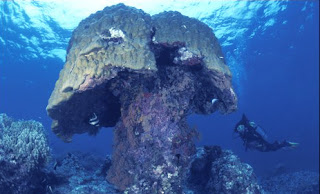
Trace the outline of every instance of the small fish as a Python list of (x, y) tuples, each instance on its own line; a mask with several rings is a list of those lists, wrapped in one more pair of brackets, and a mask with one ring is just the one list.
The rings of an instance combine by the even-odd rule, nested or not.
[(93, 116), (91, 119), (90, 117), (89, 124), (95, 126), (99, 126), (99, 120), (96, 114), (94, 113), (93, 112)]
[(94, 120), (96, 121), (90, 121), (89, 124), (95, 126), (99, 126), (99, 120)]
[(212, 104), (215, 104), (218, 100), (219, 99), (213, 98), (211, 101)]

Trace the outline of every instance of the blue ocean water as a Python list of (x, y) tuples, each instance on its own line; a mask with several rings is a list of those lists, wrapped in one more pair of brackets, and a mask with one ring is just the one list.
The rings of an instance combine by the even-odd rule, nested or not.
[[(197, 115), (192, 115), (189, 120), (190, 125), (197, 127), (202, 135), (197, 145), (219, 145), (226, 149), (231, 149), (244, 161), (252, 165), (258, 175), (264, 176), (270, 174), (277, 166), (281, 165), (290, 170), (295, 171), (303, 169), (318, 171), (319, 157), (319, 1), (186, 1), (156, 1), (152, 3), (141, 1), (132, 2), (123, 1), (128, 5), (143, 9), (147, 13), (154, 14), (166, 10), (176, 10), (187, 16), (197, 18), (211, 27), (216, 35), (221, 45), (227, 62), (233, 74), (233, 83), (239, 99), (238, 110), (230, 115), (221, 115), (217, 113), (205, 116)], [(112, 128), (102, 129), (98, 135), (94, 137), (84, 134), (75, 136), (73, 142), (68, 144), (64, 143), (53, 134), (50, 129), (51, 119), (47, 116), (45, 108), (55, 83), (64, 64), (66, 49), (73, 30), (78, 24), (83, 19), (108, 5), (114, 4), (121, 1), (105, 1), (101, 0), (96, 3), (79, 3), (72, 1), (65, 3), (61, 1), (0, 1), (0, 8), (0, 81), (0, 112), (4, 112), (13, 117), (23, 119), (32, 119), (42, 122), (46, 127), (53, 153), (60, 154), (76, 150), (87, 151), (103, 156), (112, 151)], [(281, 140), (285, 139), (301, 143), (297, 149), (266, 153), (244, 150), (241, 140), (233, 135), (233, 129), (235, 125), (241, 118), (243, 112), (252, 120), (263, 126), (271, 140)]]

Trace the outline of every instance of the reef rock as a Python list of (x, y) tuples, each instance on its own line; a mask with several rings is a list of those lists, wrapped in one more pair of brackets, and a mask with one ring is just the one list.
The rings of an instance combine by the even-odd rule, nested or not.
[(89, 193), (100, 194), (114, 194), (118, 193), (113, 186), (108, 183), (105, 178), (107, 169), (110, 165), (110, 161), (108, 156), (105, 161), (101, 158), (89, 153), (74, 152), (72, 153), (67, 153), (65, 156), (56, 158), (56, 159), (51, 165), (47, 167), (48, 172), (46, 182), (48, 188), (48, 193), (61, 194), (85, 194)]
[(217, 110), (223, 113), (229, 113), (235, 110), (237, 106), (237, 99), (231, 85), (231, 74), (224, 61), (220, 46), (211, 29), (200, 21), (186, 17), (177, 12), (166, 12), (151, 16), (137, 9), (120, 4), (104, 9), (82, 21), (74, 31), (70, 41), (65, 65), (62, 71), (51, 96), (47, 108), (48, 115), (53, 119), (52, 128), (53, 132), (65, 141), (70, 142), (73, 134), (87, 132), (94, 135), (102, 127), (115, 127), (114, 134), (114, 149), (112, 159), (112, 165), (108, 173), (108, 181), (116, 185), (122, 191), (128, 188), (133, 192), (140, 193), (157, 192), (161, 193), (182, 192), (181, 185), (192, 156), (196, 150), (192, 139), (198, 134), (187, 125), (186, 118), (191, 113), (210, 114)]
[(318, 172), (306, 171), (300, 171), (296, 172), (292, 172), (284, 173), (280, 175), (265, 178), (260, 181), (264, 191), (264, 193), (269, 194), (275, 194), (282, 193), (280, 194), (291, 193), (297, 193), (314, 194), (318, 194), (319, 192), (319, 174)]
[(197, 153), (192, 161), (190, 169), (188, 173), (187, 187), (192, 190), (194, 194), (209, 193), (250, 193), (255, 194), (262, 193), (262, 189), (258, 184), (255, 175), (251, 166), (245, 163), (242, 163), (238, 157), (228, 150), (223, 150), (217, 146), (205, 146), (197, 149)]
[(26, 193), (44, 193), (46, 190), (46, 186), (42, 182), (45, 176), (43, 171), (42, 171), (50, 156), (50, 151), (44, 129), (42, 124), (33, 120), (27, 121), (16, 121), (4, 114), (0, 114), (0, 191), (2, 194), (11, 193), (15, 194)]

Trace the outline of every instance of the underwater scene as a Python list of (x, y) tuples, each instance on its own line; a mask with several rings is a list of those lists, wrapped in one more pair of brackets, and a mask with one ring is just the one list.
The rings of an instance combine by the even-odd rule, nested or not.
[(70, 0), (0, 0), (0, 194), (217, 194), (258, 194), (262, 193), (285, 194), (303, 193), (314, 194), (319, 193), (319, 0), (313, 0), (249, 0), (121, 0), (96, 0), (92, 1)]

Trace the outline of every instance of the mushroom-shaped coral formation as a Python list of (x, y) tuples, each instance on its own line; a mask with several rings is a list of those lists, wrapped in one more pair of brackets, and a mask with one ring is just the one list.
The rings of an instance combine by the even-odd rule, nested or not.
[(193, 140), (197, 132), (188, 127), (186, 119), (190, 113), (209, 114), (217, 110), (224, 114), (236, 110), (237, 99), (231, 85), (231, 74), (224, 62), (220, 46), (211, 29), (200, 21), (186, 17), (177, 12), (164, 12), (152, 17), (140, 10), (120, 4), (108, 7), (82, 21), (73, 33), (69, 45), (67, 59), (48, 104), (47, 109), (49, 116), (53, 119), (52, 130), (61, 138), (66, 141), (71, 141), (72, 134), (88, 132), (95, 135), (101, 127), (114, 127), (114, 148), (111, 167), (107, 179), (121, 190), (136, 191), (140, 193), (157, 192), (167, 193), (182, 191), (181, 182), (184, 178), (185, 170), (189, 166), (190, 158), (195, 152)]

